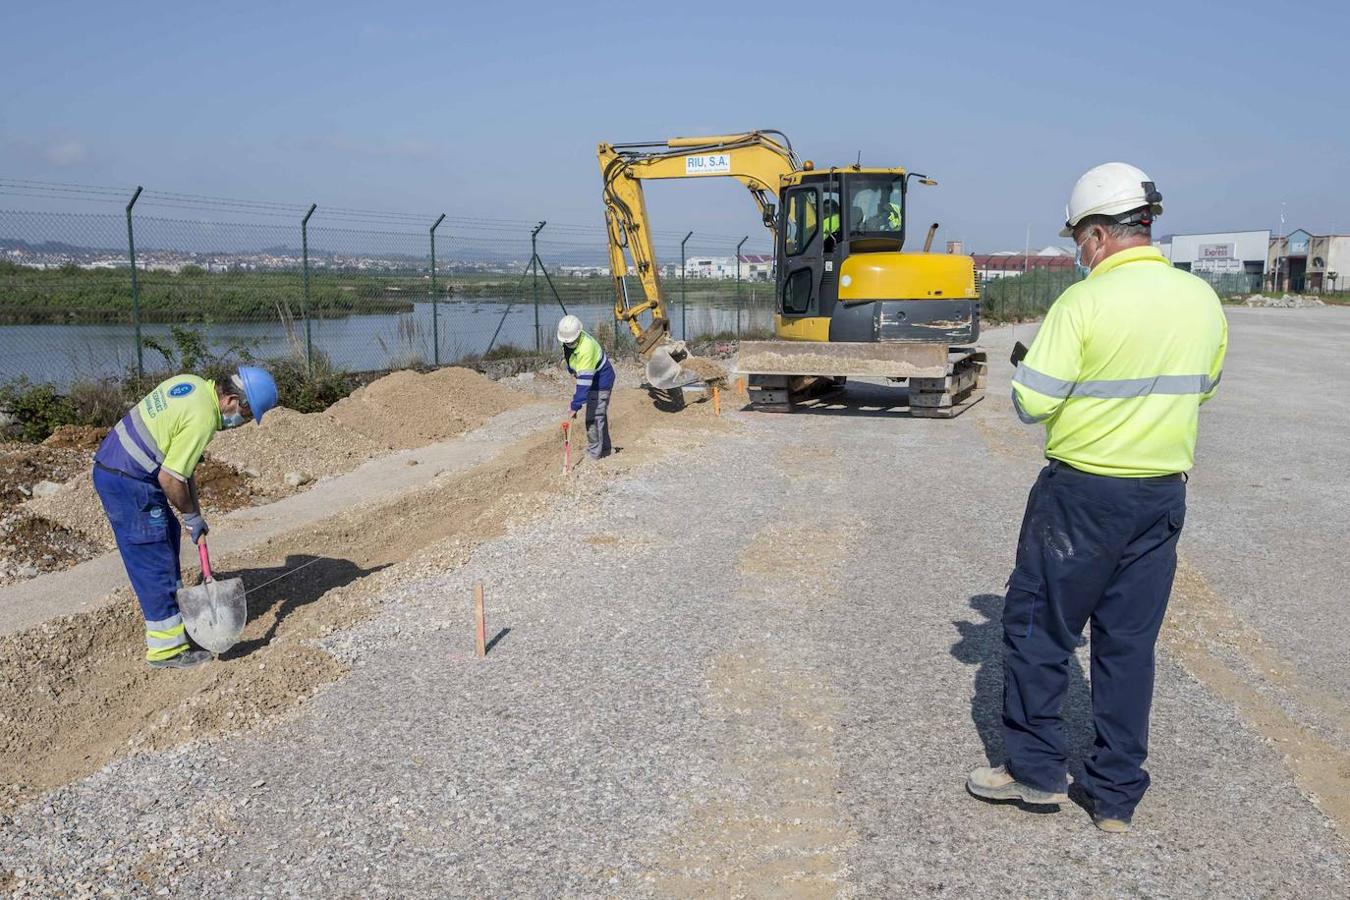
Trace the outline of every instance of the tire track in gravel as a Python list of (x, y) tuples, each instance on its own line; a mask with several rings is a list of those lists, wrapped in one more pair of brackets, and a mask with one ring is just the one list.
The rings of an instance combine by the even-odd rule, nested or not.
[(728, 607), (772, 630), (760, 635), (746, 634), (712, 662), (703, 716), (719, 747), (719, 769), (711, 795), (686, 798), (690, 814), (675, 830), (671, 844), (651, 862), (650, 884), (661, 894), (674, 897), (712, 897), (762, 895), (802, 898), (846, 896), (847, 858), (856, 839), (837, 802), (843, 773), (834, 747), (840, 687), (823, 680), (808, 619), (843, 600), (834, 588), (833, 568), (846, 559), (849, 531), (830, 518), (817, 495), (795, 497), (786, 510), (752, 536), (740, 555), (740, 587)]
[[(1350, 754), (1298, 721), (1258, 687), (1264, 683), (1280, 686), (1303, 703), (1329, 713), (1332, 720), (1350, 730), (1350, 718), (1335, 699), (1304, 687), (1296, 680), (1292, 665), (1279, 659), (1261, 639), (1259, 633), (1246, 624), (1220, 598), (1197, 569), (1181, 559), (1161, 643), (1192, 676), (1236, 708), (1244, 720), (1262, 737), (1280, 746), (1284, 761), (1299, 785), (1335, 824), (1341, 836), (1350, 842)], [(1224, 650), (1233, 651), (1250, 668), (1245, 674), (1226, 662)]]

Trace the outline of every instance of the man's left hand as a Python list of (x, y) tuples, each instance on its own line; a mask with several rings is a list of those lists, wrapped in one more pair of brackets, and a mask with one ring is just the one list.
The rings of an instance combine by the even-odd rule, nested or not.
[(184, 514), (183, 519), (183, 524), (189, 529), (193, 543), (199, 543), (201, 538), (209, 533), (209, 527), (202, 515), (198, 512)]

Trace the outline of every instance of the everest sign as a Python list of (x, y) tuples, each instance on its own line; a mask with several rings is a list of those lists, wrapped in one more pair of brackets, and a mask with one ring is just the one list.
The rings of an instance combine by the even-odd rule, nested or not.
[(719, 153), (699, 156), (691, 156), (686, 158), (686, 175), (698, 175), (729, 174), (731, 170), (730, 157), (729, 153)]

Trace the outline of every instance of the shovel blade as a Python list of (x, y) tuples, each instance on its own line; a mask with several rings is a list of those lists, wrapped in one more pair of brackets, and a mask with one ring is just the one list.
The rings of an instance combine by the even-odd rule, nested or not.
[(200, 585), (178, 590), (176, 597), (187, 633), (203, 648), (217, 655), (226, 651), (238, 641), (247, 619), (247, 607), (244, 585), (240, 578), (205, 582)]

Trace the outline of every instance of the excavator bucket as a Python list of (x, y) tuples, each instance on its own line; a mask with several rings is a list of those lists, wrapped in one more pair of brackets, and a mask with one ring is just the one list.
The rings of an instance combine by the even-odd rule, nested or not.
[(698, 380), (698, 376), (683, 369), (680, 362), (688, 357), (688, 351), (683, 342), (667, 342), (658, 345), (652, 349), (648, 358), (645, 372), (648, 383), (655, 388), (665, 390), (682, 386)]

